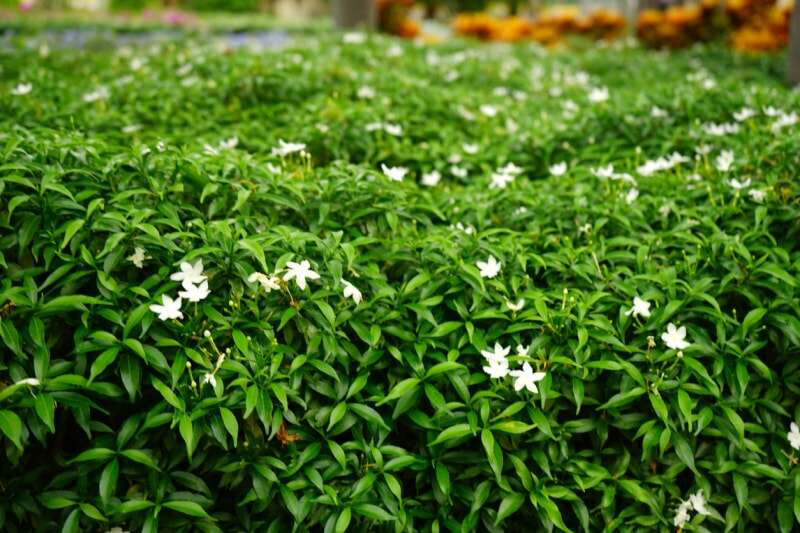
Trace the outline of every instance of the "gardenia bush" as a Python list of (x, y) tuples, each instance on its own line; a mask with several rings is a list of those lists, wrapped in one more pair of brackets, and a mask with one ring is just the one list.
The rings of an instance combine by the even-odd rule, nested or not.
[(798, 144), (798, 94), (781, 86), (781, 58), (743, 58), (712, 47), (662, 54), (627, 47), (547, 53), (530, 44), (490, 48), (458, 42), (429, 48), (358, 34), (300, 39), (290, 49), (254, 51), (192, 41), (90, 51), (49, 48), (32, 35), (1, 52), (0, 141), (0, 373), (0, 529), (7, 531), (433, 531), (791, 531), (800, 517), (798, 398), (800, 387)]

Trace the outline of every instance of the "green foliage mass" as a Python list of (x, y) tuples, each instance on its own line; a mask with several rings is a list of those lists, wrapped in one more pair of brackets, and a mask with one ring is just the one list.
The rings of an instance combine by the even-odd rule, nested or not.
[[(371, 37), (362, 45), (325, 35), (299, 40), (290, 49), (253, 51), (191, 41), (92, 51), (41, 48), (33, 37), (0, 53), (0, 481), (0, 529), (7, 531), (322, 531), (671, 531), (681, 502), (701, 490), (708, 509), (691, 511), (687, 531), (793, 530), (800, 515), (800, 470), (787, 434), (797, 417), (800, 383), (798, 125), (790, 123), (800, 96), (780, 85), (781, 58), (743, 58), (712, 47), (667, 54), (618, 46), (549, 54), (530, 45), (487, 47), (461, 42), (428, 47)], [(201, 259), (211, 295), (196, 304), (183, 299), (180, 320), (161, 320), (149, 307), (184, 290), (170, 275)], [(546, 376), (531, 389), (515, 390), (515, 376), (492, 379), (482, 370), (495, 343), (508, 348), (512, 372), (525, 362)], [(305, 261), (320, 275), (304, 289), (286, 275), (289, 263)], [(670, 349), (661, 338), (670, 323), (686, 328), (686, 349)], [(505, 188), (490, 188), (491, 176), (510, 162), (521, 169)], [(686, 157), (650, 174), (638, 167), (675, 152)], [(502, 265), (496, 277), (482, 277), (477, 264), (493, 255)], [(280, 140), (306, 144), (305, 152), (276, 155)], [(392, 181), (380, 170), (382, 165), (408, 168), (403, 181)], [(649, 316), (628, 314), (637, 296), (651, 304)], [(251, 275), (256, 271), (279, 279), (269, 293)], [(591, 88), (608, 87), (608, 101), (590, 102)], [(756, 114), (737, 123), (733, 115), (746, 105)], [(442, 175), (435, 187), (420, 183), (434, 169)], [(721, 136), (710, 123), (738, 125)], [(722, 149), (734, 155), (729, 169), (719, 160)], [(141, 269), (130, 259), (139, 247), (144, 255)], [(364, 295), (354, 302), (348, 283)], [(561, 177), (549, 168), (566, 162)]]

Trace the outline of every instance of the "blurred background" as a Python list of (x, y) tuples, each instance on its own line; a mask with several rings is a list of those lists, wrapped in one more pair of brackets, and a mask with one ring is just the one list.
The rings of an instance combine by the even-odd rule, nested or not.
[(433, 42), (456, 36), (468, 37), (491, 42), (533, 41), (546, 46), (558, 46), (576, 37), (606, 42), (630, 36), (636, 37), (641, 44), (654, 48), (681, 48), (697, 42), (723, 41), (733, 48), (747, 52), (768, 52), (782, 50), (789, 43), (792, 12), (798, 0), (576, 0), (572, 2), (557, 2), (541, 0), (168, 0), (0, 0), (0, 23), (11, 24), (27, 21), (60, 19), (85, 22), (116, 21), (199, 28), (206, 26), (220, 14), (230, 14), (243, 25), (312, 23), (324, 26), (369, 27), (406, 38)]

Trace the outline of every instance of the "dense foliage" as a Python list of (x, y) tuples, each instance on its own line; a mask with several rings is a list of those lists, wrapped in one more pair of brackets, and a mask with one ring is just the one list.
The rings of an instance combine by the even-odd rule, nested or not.
[(780, 58), (746, 59), (710, 47), (663, 54), (625, 47), (548, 54), (531, 45), (492, 47), (455, 43), (431, 48), (350, 34), (298, 41), (291, 49), (253, 51), (189, 42), (86, 51), (42, 47), (33, 37), (0, 52), (0, 441), (0, 529), (10, 532), (69, 531), (346, 531), (657, 530), (725, 531), (792, 530), (800, 514), (800, 434), (795, 427), (800, 391), (800, 244), (798, 93), (782, 88)]

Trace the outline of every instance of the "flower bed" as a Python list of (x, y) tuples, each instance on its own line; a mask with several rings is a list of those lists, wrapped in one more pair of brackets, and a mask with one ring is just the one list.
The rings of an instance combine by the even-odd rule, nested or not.
[(292, 49), (253, 52), (188, 41), (102, 51), (63, 50), (32, 41), (2, 54), (0, 204), (0, 440), (0, 528), (4, 531), (115, 531), (470, 530), (793, 530), (800, 498), (798, 404), (800, 230), (797, 182), (800, 96), (779, 84), (780, 58), (744, 58), (710, 46), (663, 54), (623, 46), (551, 55), (531, 44), (488, 48), (459, 43), (430, 48), (362, 34), (301, 38)]

